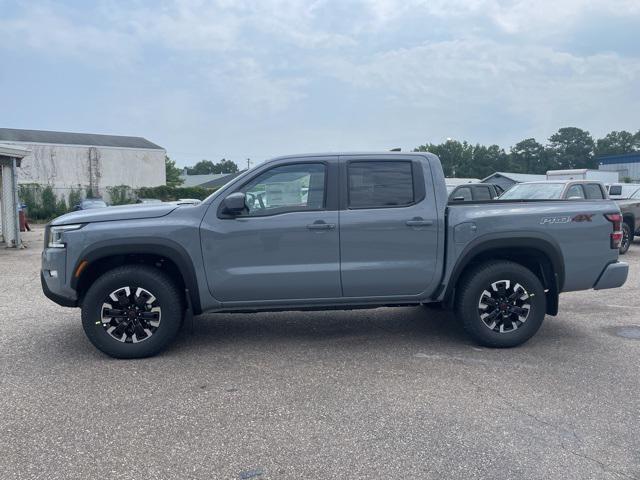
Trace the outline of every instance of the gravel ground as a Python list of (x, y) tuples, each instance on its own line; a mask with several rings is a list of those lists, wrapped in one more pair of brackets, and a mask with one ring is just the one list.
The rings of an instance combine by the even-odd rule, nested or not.
[(490, 350), (473, 346), (449, 313), (422, 308), (408, 308), (304, 313), (214, 314), (196, 317), (193, 330), (185, 329), (171, 349), (156, 358), (134, 361), (114, 361), (92, 347), (83, 334), (78, 310), (59, 307), (43, 297), (38, 279), (42, 229), (27, 235), (28, 250), (0, 250), (0, 479), (110, 478), (127, 479), (433, 478), (640, 479), (640, 340), (616, 336), (624, 326), (631, 335), (640, 324), (638, 285), (640, 268), (640, 241), (623, 258), (631, 264), (630, 277), (623, 289), (562, 294), (560, 315), (547, 318), (539, 333), (528, 344), (512, 350)]

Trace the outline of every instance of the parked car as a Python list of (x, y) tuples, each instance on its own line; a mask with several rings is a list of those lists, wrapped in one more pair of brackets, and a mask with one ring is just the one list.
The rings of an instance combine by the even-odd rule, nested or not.
[[(576, 202), (556, 201), (507, 201), (481, 202), (447, 203), (447, 193), (440, 159), (431, 153), (384, 153), (376, 154), (299, 155), (276, 158), (242, 174), (197, 205), (186, 209), (167, 203), (69, 213), (57, 218), (45, 229), (45, 247), (42, 257), (41, 281), (44, 294), (59, 305), (82, 308), (82, 323), (89, 340), (101, 351), (118, 358), (146, 357), (160, 352), (174, 340), (186, 314), (208, 312), (251, 312), (281, 310), (389, 307), (438, 303), (454, 309), (468, 334), (477, 342), (488, 347), (514, 347), (534, 336), (546, 314), (557, 315), (560, 292), (621, 287), (627, 279), (628, 265), (618, 261), (622, 217), (616, 203), (606, 200)], [(264, 201), (247, 204), (248, 195), (264, 191)]]
[(76, 211), (92, 209), (100, 208), (104, 208), (108, 206), (102, 199), (98, 198), (88, 198), (83, 200), (78, 204), (74, 206), (73, 210)]
[(640, 184), (631, 184), (618, 183), (614, 184), (607, 185), (607, 190), (609, 197), (614, 200), (625, 199), (629, 198), (640, 189)]
[(447, 185), (448, 198), (450, 202), (486, 201), (496, 199), (504, 191), (500, 186), (486, 183), (467, 183), (469, 184), (457, 185)]
[(542, 199), (551, 200), (555, 199), (576, 200), (602, 200), (608, 198), (606, 190), (602, 182), (583, 180), (546, 180), (548, 181), (525, 182), (514, 185), (500, 196), (499, 199), (504, 200), (531, 200)]
[(619, 200), (615, 200), (620, 209), (623, 217), (622, 231), (623, 235), (620, 248), (620, 253), (623, 254), (627, 252), (636, 235), (640, 235), (640, 190), (637, 190), (629, 199)]

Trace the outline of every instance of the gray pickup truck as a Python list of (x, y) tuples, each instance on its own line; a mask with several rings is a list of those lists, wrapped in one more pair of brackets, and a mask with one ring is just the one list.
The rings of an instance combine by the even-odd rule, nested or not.
[(615, 200), (620, 209), (623, 217), (623, 222), (622, 227), (623, 237), (621, 242), (620, 253), (626, 253), (633, 242), (635, 236), (640, 234), (640, 188), (627, 199)]
[(284, 310), (343, 309), (417, 305), (436, 302), (453, 309), (474, 341), (489, 347), (513, 347), (526, 341), (538, 330), (546, 314), (557, 315), (560, 292), (621, 287), (627, 278), (628, 265), (618, 261), (622, 216), (613, 201), (496, 201), (449, 204), (441, 163), (435, 155), (426, 153), (305, 154), (276, 158), (242, 174), (197, 205), (168, 204), (97, 209), (65, 214), (47, 225), (42, 262), (41, 281), (45, 295), (62, 306), (82, 307), (82, 323), (89, 340), (100, 350), (119, 359), (154, 355), (171, 344), (185, 316), (205, 312), (251, 312)]

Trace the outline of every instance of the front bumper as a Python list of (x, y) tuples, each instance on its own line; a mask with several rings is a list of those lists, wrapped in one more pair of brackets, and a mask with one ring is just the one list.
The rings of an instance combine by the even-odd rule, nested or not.
[(76, 307), (78, 304), (76, 291), (68, 286), (66, 280), (66, 253), (65, 249), (56, 249), (46, 248), (42, 254), (42, 266), (40, 276), (43, 293), (48, 298), (59, 305), (69, 307)]
[(41, 271), (40, 276), (42, 288), (44, 295), (51, 300), (59, 305), (67, 307), (78, 307), (77, 298), (72, 298), (54, 293), (48, 286), (45, 277), (44, 272)]
[(628, 274), (628, 264), (624, 262), (615, 262), (606, 266), (593, 288), (596, 290), (621, 287), (626, 281)]

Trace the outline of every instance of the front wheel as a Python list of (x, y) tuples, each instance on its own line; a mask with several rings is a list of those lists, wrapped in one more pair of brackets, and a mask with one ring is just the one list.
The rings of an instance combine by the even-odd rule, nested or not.
[(457, 288), (456, 303), (456, 312), (466, 331), (477, 343), (489, 347), (514, 347), (526, 342), (538, 331), (544, 319), (546, 308), (546, 301), (544, 289), (539, 279), (533, 272), (521, 265), (510, 261), (497, 261), (478, 265), (464, 275)]
[(622, 237), (619, 249), (619, 254), (626, 254), (629, 249), (633, 239), (633, 235), (632, 231), (630, 227), (627, 223), (622, 223)]
[(140, 358), (155, 355), (165, 348), (174, 340), (181, 326), (183, 314), (183, 302), (179, 291), (169, 277), (157, 268), (141, 265), (126, 265), (106, 272), (96, 280), (85, 295), (82, 306), (82, 323), (87, 336), (94, 346), (106, 354), (116, 358)]

